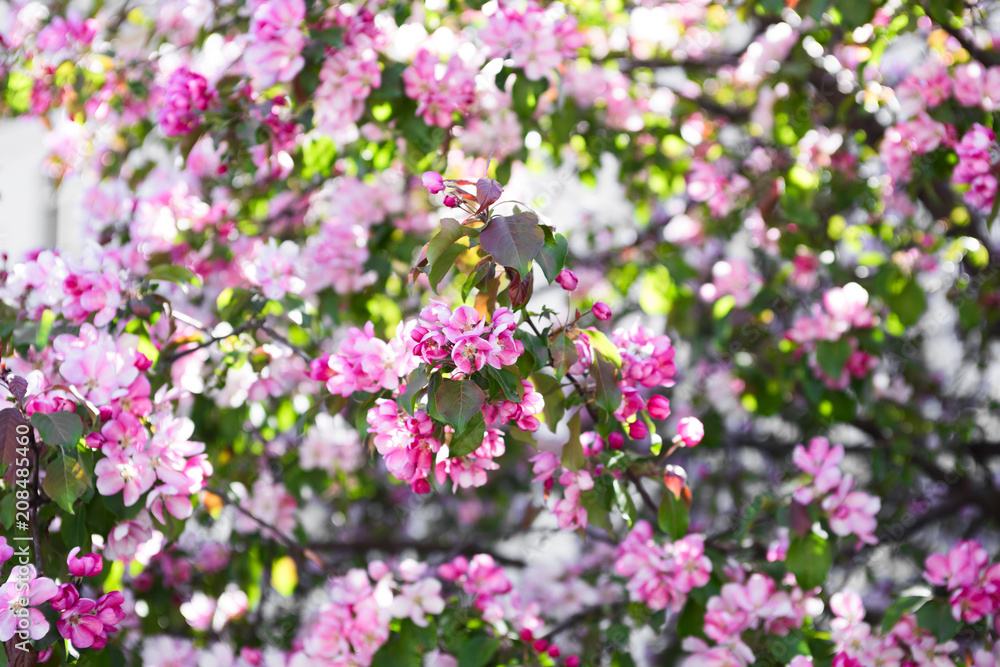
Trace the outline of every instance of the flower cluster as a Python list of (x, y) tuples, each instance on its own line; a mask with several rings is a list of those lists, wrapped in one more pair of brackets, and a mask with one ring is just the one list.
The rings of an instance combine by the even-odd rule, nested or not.
[(163, 99), (157, 117), (159, 125), (166, 136), (170, 137), (184, 135), (195, 129), (201, 121), (197, 112), (203, 112), (213, 105), (217, 96), (215, 89), (210, 87), (205, 77), (185, 67), (181, 67), (171, 72), (163, 91)]
[(301, 53), (306, 41), (300, 27), (306, 13), (305, 3), (301, 0), (263, 0), (256, 4), (252, 15), (246, 49), (243, 55), (243, 63), (257, 90), (265, 90), (278, 82), (290, 82), (305, 64)]
[(962, 138), (955, 147), (959, 160), (954, 170), (953, 179), (955, 183), (969, 185), (965, 195), (969, 203), (978, 208), (987, 211), (991, 209), (997, 193), (998, 185), (995, 167), (1000, 160), (1000, 148), (997, 144), (994, 130), (977, 123)]
[(490, 58), (511, 58), (517, 67), (523, 68), (527, 77), (532, 80), (541, 79), (560, 66), (565, 60), (572, 59), (576, 50), (582, 46), (585, 38), (578, 29), (575, 17), (567, 16), (556, 18), (557, 14), (547, 11), (532, 1), (524, 9), (501, 5), (490, 15), (486, 27), (479, 32), (480, 39), (488, 46)]
[(704, 551), (704, 535), (690, 534), (679, 540), (660, 545), (653, 537), (653, 528), (645, 521), (638, 521), (618, 547), (615, 571), (628, 579), (626, 586), (632, 600), (643, 603), (655, 610), (670, 608), (673, 612), (679, 612), (683, 607), (690, 592), (707, 584), (712, 571), (712, 565)]
[(108, 633), (118, 631), (117, 625), (127, 616), (122, 608), (125, 599), (121, 592), (116, 591), (105, 594), (97, 600), (81, 597), (75, 586), (69, 583), (60, 586), (58, 595), (51, 599), (50, 603), (53, 610), (62, 614), (56, 624), (60, 635), (69, 640), (78, 648), (103, 648), (108, 643)]
[(796, 466), (806, 474), (805, 480), (795, 490), (794, 499), (803, 506), (818, 501), (825, 512), (833, 533), (842, 536), (854, 535), (859, 538), (858, 549), (862, 543), (875, 544), (879, 541), (874, 535), (877, 525), (875, 517), (881, 507), (881, 499), (856, 489), (853, 475), (841, 473), (839, 466), (844, 456), (843, 445), (831, 446), (827, 438), (817, 437), (810, 440), (808, 449), (799, 444), (793, 451), (793, 460)]
[(395, 390), (399, 385), (400, 378), (415, 367), (415, 362), (398, 336), (387, 342), (374, 336), (374, 325), (369, 321), (363, 329), (351, 328), (336, 353), (324, 356), (311, 362), (310, 377), (316, 380), (325, 382), (328, 391), (333, 394), (349, 396), (358, 391), (374, 392), (383, 389)]
[[(863, 665), (883, 665), (887, 667), (906, 667), (913, 664), (922, 667), (950, 667), (955, 662), (948, 656), (959, 648), (956, 641), (940, 641), (931, 633), (917, 626), (916, 614), (906, 613), (888, 632), (882, 633), (865, 622), (866, 611), (861, 597), (855, 591), (847, 590), (834, 594), (830, 600), (830, 609), (835, 618), (830, 622), (832, 639), (836, 649), (833, 664), (839, 667), (859, 667)], [(983, 660), (983, 665), (990, 665), (991, 655), (981, 650), (977, 658)]]
[(410, 484), (416, 493), (429, 493), (430, 486), (427, 480), (434, 465), (435, 455), (440, 449), (442, 442), (434, 435), (435, 423), (426, 412), (417, 409), (412, 416), (401, 410), (395, 401), (390, 399), (377, 399), (376, 406), (367, 411), (368, 432), (374, 435), (374, 447), (384, 458), (388, 470), (395, 477)]
[(413, 354), (425, 363), (433, 365), (445, 360), (452, 362), (458, 371), (468, 374), (480, 370), (486, 365), (497, 369), (514, 364), (524, 351), (524, 344), (513, 337), (517, 326), (515, 314), (506, 308), (497, 308), (489, 323), (476, 309), (469, 306), (460, 306), (453, 311), (440, 302), (433, 302), (420, 311), (417, 326), (410, 331)]
[(990, 565), (987, 551), (975, 539), (958, 542), (947, 554), (935, 553), (928, 557), (925, 562), (924, 578), (933, 585), (947, 587), (952, 613), (956, 621), (963, 620), (973, 624), (988, 614), (996, 614), (1000, 609), (1000, 562)]
[(357, 138), (355, 123), (364, 115), (366, 98), (381, 85), (381, 72), (376, 51), (379, 35), (374, 23), (374, 17), (370, 11), (365, 10), (349, 15), (337, 6), (337, 23), (344, 28), (344, 48), (335, 50), (327, 56), (320, 71), (320, 84), (316, 91), (316, 111), (315, 124), (318, 129), (334, 138), (338, 143)]
[(438, 56), (425, 49), (421, 49), (414, 58), (413, 62), (403, 73), (406, 95), (418, 103), (417, 112), (428, 125), (446, 128), (451, 127), (454, 113), (465, 113), (475, 101), (475, 72), (457, 55), (452, 56), (446, 65), (442, 64)]
[(737, 568), (734, 572), (738, 579), (723, 585), (719, 594), (709, 599), (706, 607), (704, 633), (717, 644), (713, 647), (703, 640), (693, 637), (685, 638), (682, 648), (693, 654), (682, 663), (687, 667), (703, 667), (707, 665), (731, 665), (742, 667), (755, 662), (754, 652), (743, 640), (742, 633), (762, 628), (766, 633), (785, 636), (791, 629), (801, 627), (805, 618), (818, 616), (824, 610), (822, 601), (795, 586), (788, 591), (779, 588), (776, 582), (765, 574), (755, 573), (745, 580), (743, 570)]
[(462, 555), (438, 567), (438, 574), (442, 579), (459, 584), (464, 592), (474, 597), (474, 606), (482, 612), (486, 620), (498, 620), (503, 617), (503, 611), (496, 597), (508, 593), (512, 590), (512, 584), (501, 566), (497, 565), (491, 555), (479, 553), (470, 560)]
[(831, 288), (824, 293), (822, 304), (813, 304), (811, 314), (797, 317), (791, 329), (786, 332), (785, 338), (801, 345), (801, 350), (808, 353), (809, 365), (817, 376), (831, 389), (845, 389), (852, 378), (864, 378), (878, 362), (873, 356), (859, 349), (857, 339), (852, 337), (846, 339), (849, 346), (849, 354), (839, 376), (833, 378), (825, 372), (818, 356), (818, 344), (824, 341), (833, 342), (841, 340), (853, 329), (866, 329), (875, 326), (877, 319), (868, 304), (868, 292), (856, 283), (849, 283), (843, 287)]
[(747, 261), (741, 258), (736, 258), (731, 260), (722, 260), (714, 264), (711, 271), (713, 279), (711, 283), (704, 283), (701, 287), (699, 293), (702, 299), (710, 303), (714, 302), (725, 296), (732, 296), (736, 306), (742, 308), (748, 306), (761, 287), (763, 281), (759, 275), (754, 272)]

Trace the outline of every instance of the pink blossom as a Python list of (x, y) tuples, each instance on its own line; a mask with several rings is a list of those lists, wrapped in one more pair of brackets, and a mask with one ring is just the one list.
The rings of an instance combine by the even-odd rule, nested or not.
[(564, 470), (558, 481), (564, 487), (562, 499), (555, 504), (553, 512), (556, 516), (559, 527), (563, 530), (575, 530), (579, 528), (586, 528), (588, 521), (587, 511), (580, 503), (580, 495), (582, 491), (592, 489), (594, 485), (593, 479), (586, 470), (574, 471)]
[(1, 565), (12, 558), (14, 554), (14, 548), (8, 544), (6, 538), (0, 535), (0, 565)]
[(443, 178), (439, 173), (431, 171), (425, 171), (422, 176), (422, 185), (432, 194), (437, 194), (445, 189)]
[(37, 577), (34, 567), (30, 565), (22, 565), (12, 569), (7, 581), (0, 589), (0, 642), (7, 642), (17, 634), (21, 638), (41, 639), (49, 630), (49, 624), (37, 606), (50, 600), (58, 594), (58, 588), (52, 580), (44, 577)]
[(676, 366), (674, 362), (675, 350), (669, 337), (665, 335), (652, 335), (650, 331), (637, 323), (627, 330), (616, 330), (612, 335), (612, 339), (622, 356), (622, 378), (619, 383), (621, 387), (643, 387), (648, 388), (673, 386), (676, 373)]
[(442, 584), (436, 578), (425, 578), (415, 583), (403, 585), (400, 594), (394, 597), (391, 609), (393, 616), (397, 618), (410, 618), (416, 625), (427, 628), (428, 622), (425, 614), (438, 615), (444, 610), (445, 604), (440, 594)]
[(524, 9), (507, 6), (501, 6), (490, 15), (486, 27), (480, 31), (480, 37), (490, 50), (490, 57), (510, 57), (518, 67), (523, 67), (526, 77), (532, 80), (542, 79), (552, 70), (558, 67), (567, 59), (572, 59), (577, 48), (583, 45), (584, 38), (577, 26), (575, 17), (567, 16), (556, 19), (552, 13), (544, 11), (536, 2), (529, 2)]
[(959, 184), (967, 184), (971, 187), (965, 194), (967, 201), (978, 208), (988, 211), (992, 206), (997, 190), (997, 178), (992, 172), (1000, 154), (996, 144), (995, 134), (992, 130), (976, 122), (955, 147), (959, 161), (954, 170), (953, 181)]
[(261, 91), (278, 83), (291, 81), (305, 64), (301, 53), (306, 41), (300, 26), (305, 17), (306, 10), (303, 0), (264, 0), (257, 4), (253, 12), (250, 25), (250, 38), (243, 60), (256, 88)]
[(653, 419), (664, 420), (670, 416), (671, 412), (669, 399), (661, 395), (652, 395), (647, 401), (646, 408)]
[(760, 288), (763, 281), (752, 269), (747, 261), (741, 258), (729, 260), (724, 260), (714, 263), (712, 270), (713, 282), (702, 284), (699, 293), (702, 299), (707, 302), (713, 302), (724, 296), (734, 296), (736, 306), (742, 308), (748, 306)]
[(612, 315), (612, 312), (609, 306), (603, 302), (598, 301), (593, 304), (592, 309), (592, 313), (597, 319), (606, 321), (610, 319)]
[(135, 504), (141, 494), (149, 490), (155, 480), (155, 473), (149, 465), (149, 457), (132, 447), (122, 451), (116, 450), (105, 444), (104, 449), (106, 457), (97, 462), (95, 468), (97, 489), (103, 495), (108, 496), (124, 490), (124, 500), (126, 507)]
[(67, 557), (67, 563), (69, 572), (74, 576), (81, 577), (91, 577), (101, 573), (103, 566), (103, 559), (100, 554), (91, 553), (81, 557), (76, 556), (81, 551), (80, 547), (74, 547), (69, 553)]
[(134, 558), (138, 549), (148, 542), (153, 537), (152, 524), (149, 514), (143, 509), (135, 519), (122, 522), (113, 528), (107, 539), (103, 556), (112, 560), (119, 560), (126, 562)]
[(712, 568), (711, 563), (704, 554), (704, 538), (700, 535), (689, 535), (676, 542), (660, 545), (653, 538), (652, 526), (640, 519), (618, 547), (615, 569), (618, 574), (628, 578), (627, 588), (633, 601), (643, 602), (652, 609), (664, 609), (668, 607), (678, 612), (684, 605), (691, 590), (704, 586), (708, 581)]
[(862, 543), (875, 544), (879, 541), (874, 536), (874, 532), (877, 527), (875, 516), (881, 507), (880, 499), (861, 491), (852, 491), (854, 480), (850, 475), (844, 476), (836, 490), (821, 502), (823, 509), (829, 513), (828, 521), (833, 532), (839, 536), (856, 535)]
[(971, 540), (961, 541), (950, 550), (947, 555), (936, 553), (926, 558), (924, 578), (931, 583), (940, 586), (946, 586), (950, 591), (971, 586), (978, 583), (983, 569), (988, 563), (989, 558), (987, 553), (978, 542)]
[(60, 634), (71, 641), (77, 648), (87, 648), (93, 645), (97, 636), (104, 632), (104, 625), (98, 617), (90, 613), (95, 609), (96, 603), (90, 599), (82, 598), (73, 606), (63, 612), (57, 624), (57, 628)]
[(486, 355), (494, 350), (494, 346), (487, 341), (477, 336), (470, 335), (461, 337), (454, 342), (452, 357), (457, 369), (467, 374), (482, 369), (486, 362)]
[(217, 97), (216, 91), (210, 87), (205, 77), (185, 67), (180, 67), (171, 73), (162, 93), (162, 102), (158, 112), (157, 120), (164, 134), (169, 137), (184, 135), (196, 128), (201, 122), (198, 112), (204, 112), (214, 105)]
[(568, 269), (563, 269), (557, 276), (556, 280), (557, 284), (565, 290), (571, 292), (576, 289), (579, 281), (574, 273)]
[(692, 417), (685, 417), (680, 420), (677, 427), (678, 436), (685, 447), (693, 447), (699, 444), (704, 436), (704, 427), (699, 419)]
[(475, 100), (475, 71), (466, 65), (458, 55), (452, 56), (443, 70), (439, 71), (439, 57), (423, 48), (416, 55), (412, 64), (402, 73), (406, 95), (418, 102), (417, 113), (429, 125), (447, 128), (452, 125), (452, 117), (454, 113), (465, 113)]

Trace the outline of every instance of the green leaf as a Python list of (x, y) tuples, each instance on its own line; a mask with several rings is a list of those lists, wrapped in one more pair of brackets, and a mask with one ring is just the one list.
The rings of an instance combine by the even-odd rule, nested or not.
[(501, 646), (502, 640), (483, 634), (476, 634), (469, 638), (462, 646), (458, 654), (458, 667), (485, 667), (492, 659)]
[(35, 345), (36, 350), (40, 350), (47, 346), (52, 328), (56, 318), (52, 310), (46, 309), (42, 314), (39, 320), (38, 327), (36, 332)]
[(793, 535), (791, 542), (786, 555), (786, 568), (796, 576), (797, 583), (804, 591), (824, 584), (832, 564), (832, 553), (828, 540), (811, 531), (804, 536)]
[(443, 380), (435, 392), (435, 405), (438, 413), (443, 421), (455, 428), (457, 433), (461, 433), (477, 412), (481, 412), (486, 397), (483, 391), (471, 380)]
[(822, 370), (830, 377), (835, 380), (840, 378), (846, 364), (852, 353), (849, 339), (843, 337), (836, 341), (820, 341), (817, 346), (817, 360)]
[(14, 493), (7, 493), (0, 501), (0, 521), (5, 529), (9, 530), (14, 526), (15, 512), (15, 508), (16, 498)]
[(889, 297), (890, 307), (905, 327), (909, 327), (915, 325), (927, 307), (926, 296), (923, 290), (915, 280), (907, 279), (898, 292)]
[(581, 416), (578, 410), (572, 417), (569, 422), (569, 439), (563, 447), (562, 452), (561, 461), (564, 466), (572, 470), (578, 470), (585, 464), (585, 457), (580, 438), (581, 424)]
[(735, 298), (731, 295), (727, 294), (718, 299), (713, 305), (712, 311), (714, 319), (719, 320), (725, 318), (736, 304)]
[(478, 285), (494, 271), (495, 265), (491, 260), (484, 260), (478, 264), (473, 272), (468, 276), (463, 284), (461, 292), (463, 301), (467, 299), (473, 288)]
[(413, 414), (415, 405), (419, 392), (428, 386), (428, 378), (426, 374), (426, 366), (421, 365), (411, 373), (407, 379), (405, 390), (400, 397), (399, 403), (409, 414)]
[(620, 368), (622, 364), (622, 358), (619, 350), (616, 345), (609, 340), (606, 335), (599, 331), (594, 329), (586, 329), (582, 331), (589, 339), (591, 347), (605, 360), (612, 363), (616, 368)]
[(591, 375), (595, 382), (595, 401), (598, 407), (605, 411), (609, 416), (621, 405), (622, 393), (618, 383), (619, 370), (611, 363), (595, 357), (591, 369)]
[(182, 285), (192, 284), (197, 286), (201, 284), (198, 276), (191, 270), (183, 266), (172, 264), (161, 264), (151, 268), (146, 275), (146, 279), (150, 281), (157, 280), (164, 280)]
[(472, 453), (482, 445), (485, 432), (485, 421), (481, 411), (475, 415), (465, 428), (455, 434), (449, 446), (449, 453), (450, 457), (455, 457), (464, 456)]
[(689, 636), (703, 636), (704, 621), (704, 617), (706, 610), (705, 605), (692, 598), (689, 598), (678, 618), (677, 625), (677, 635), (682, 638)]
[(564, 333), (560, 333), (549, 345), (549, 352), (551, 356), (552, 363), (556, 378), (561, 380), (565, 375), (570, 367), (577, 362), (579, 356), (574, 342), (567, 337)]
[(463, 227), (455, 219), (447, 218), (442, 220), (440, 229), (430, 241), (427, 246), (427, 256), (428, 264), (432, 266), (453, 244), (461, 238), (467, 235), (467, 230)]
[(609, 477), (602, 475), (595, 480), (595, 485), (593, 489), (582, 491), (580, 495), (580, 505), (587, 511), (588, 525), (604, 528), (611, 534), (612, 528), (609, 516), (613, 493), (610, 482), (603, 482)]
[(636, 518), (636, 509), (630, 494), (628, 492), (628, 486), (627, 482), (616, 478), (613, 481), (613, 492), (616, 505), (631, 528)]
[(284, 556), (272, 562), (271, 575), (271, 585), (279, 594), (286, 598), (292, 596), (298, 584), (298, 574), (297, 567), (294, 560), (288, 556)]
[(942, 643), (951, 639), (956, 635), (961, 624), (953, 618), (950, 604), (941, 600), (931, 600), (922, 606), (916, 613), (919, 626), (933, 633), (936, 637)]
[(544, 245), (544, 233), (538, 225), (537, 216), (529, 211), (509, 216), (498, 216), (491, 219), (480, 235), (480, 244), (484, 251), (489, 253), (499, 264), (517, 270), (520, 276), (526, 276), (532, 262)]
[(51, 413), (44, 413), (36, 412), (31, 417), (31, 422), (38, 431), (43, 442), (48, 445), (58, 446), (75, 447), (83, 434), (83, 423), (75, 413), (67, 411), (59, 411)]
[(70, 456), (60, 456), (46, 467), (42, 488), (49, 497), (68, 513), (73, 514), (73, 503), (83, 495), (88, 486), (86, 473), (80, 462)]
[(515, 367), (512, 366), (501, 369), (497, 369), (491, 366), (486, 366), (484, 370), (492, 378), (498, 383), (502, 390), (505, 398), (509, 401), (519, 404), (523, 400), (524, 392), (524, 387), (520, 376)]
[(455, 265), (456, 261), (460, 255), (469, 248), (461, 243), (453, 243), (436, 260), (430, 270), (428, 277), (431, 288), (437, 291), (438, 287), (447, 274)]
[(640, 288), (639, 301), (640, 308), (646, 313), (652, 315), (666, 315), (670, 313), (673, 303), (673, 294), (675, 290), (668, 268), (661, 265), (653, 268), (643, 276)]
[(539, 372), (531, 376), (537, 391), (543, 395), (544, 403), (543, 416), (550, 429), (554, 429), (562, 419), (565, 407), (565, 399), (563, 395), (560, 381), (552, 376)]
[(303, 165), (302, 176), (306, 179), (310, 179), (317, 174), (325, 176), (329, 175), (336, 153), (336, 146), (331, 138), (324, 136), (317, 136), (307, 139), (303, 147)]
[(661, 530), (671, 536), (672, 540), (681, 540), (687, 533), (689, 522), (689, 516), (688, 509), (684, 502), (676, 498), (668, 488), (663, 494), (658, 512), (658, 523)]
[(886, 611), (881, 624), (883, 633), (889, 633), (904, 616), (920, 608), (930, 599), (928, 595), (911, 595), (904, 596), (895, 601)]
[(561, 234), (554, 234), (551, 238), (547, 238), (543, 246), (539, 252), (535, 260), (540, 267), (547, 281), (551, 284), (556, 278), (565, 265), (565, 261), (568, 253), (568, 243), (565, 237)]

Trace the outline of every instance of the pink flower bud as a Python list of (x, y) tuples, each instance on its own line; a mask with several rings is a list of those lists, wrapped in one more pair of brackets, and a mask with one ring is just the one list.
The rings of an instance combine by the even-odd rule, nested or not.
[(79, 558), (76, 555), (81, 551), (80, 547), (74, 547), (69, 553), (67, 557), (67, 563), (69, 571), (73, 576), (82, 577), (88, 577), (97, 575), (103, 570), (103, 559), (101, 555), (95, 553), (91, 553)]
[(543, 639), (538, 639), (533, 642), (533, 646), (534, 650), (541, 653), (545, 651), (548, 646), (547, 640)]
[(443, 202), (446, 207), (453, 208), (457, 208), (459, 205), (459, 200), (456, 196), (452, 195), (445, 195)]
[(100, 449), (106, 442), (106, 437), (100, 433), (92, 432), (87, 435), (85, 439), (85, 445), (92, 449)]
[(430, 492), (431, 488), (426, 478), (421, 478), (412, 483), (413, 491), (418, 494), (426, 494)]
[(106, 422), (110, 420), (113, 416), (113, 409), (109, 406), (101, 406), (99, 409), (99, 416), (101, 422)]
[(647, 409), (650, 415), (653, 419), (662, 420), (668, 418), (671, 412), (669, 399), (661, 395), (654, 395), (649, 398), (647, 402)]
[(581, 663), (580, 662), (580, 658), (574, 655), (566, 658), (565, 663), (566, 667), (579, 667)]
[(704, 435), (704, 428), (702, 423), (697, 418), (691, 417), (680, 419), (677, 429), (678, 435), (685, 447), (694, 447), (700, 443)]
[(74, 606), (80, 598), (79, 593), (73, 584), (67, 583), (59, 586), (57, 595), (50, 600), (50, 604), (53, 610), (58, 612), (62, 612)]
[(248, 647), (244, 647), (240, 649), (240, 656), (245, 662), (254, 667), (257, 667), (263, 663), (263, 652), (259, 649)]
[(597, 319), (605, 321), (610, 319), (612, 315), (610, 307), (603, 302), (596, 302), (592, 307), (592, 313)]
[(638, 420), (629, 425), (629, 435), (632, 439), (639, 440), (643, 439), (649, 435), (649, 431), (644, 421)]
[(558, 646), (553, 645), (549, 647), (547, 652), (550, 657), (555, 658), (561, 657), (561, 652)]
[(563, 289), (570, 292), (577, 288), (578, 280), (574, 273), (567, 269), (563, 269), (557, 276), (556, 281)]
[(621, 433), (617, 432), (612, 432), (608, 437), (608, 444), (611, 450), (619, 450), (623, 448), (624, 444), (624, 437)]
[(149, 369), (152, 365), (151, 360), (143, 354), (137, 352), (135, 357), (134, 366), (140, 371), (145, 371)]
[(431, 171), (427, 171), (422, 174), (422, 185), (427, 188), (431, 194), (435, 194), (444, 190), (444, 180), (441, 174)]
[(520, 637), (522, 641), (528, 642), (533, 641), (533, 633), (530, 629), (524, 628), (520, 633)]

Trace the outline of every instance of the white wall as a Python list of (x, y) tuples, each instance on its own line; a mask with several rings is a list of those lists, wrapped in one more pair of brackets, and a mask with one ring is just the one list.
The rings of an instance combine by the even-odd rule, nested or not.
[(26, 251), (40, 247), (58, 247), (64, 251), (73, 252), (79, 249), (80, 242), (79, 185), (76, 179), (69, 179), (57, 192), (43, 169), (46, 130), (37, 119), (9, 119), (0, 121), (0, 252), (7, 253), (12, 261), (18, 261)]

